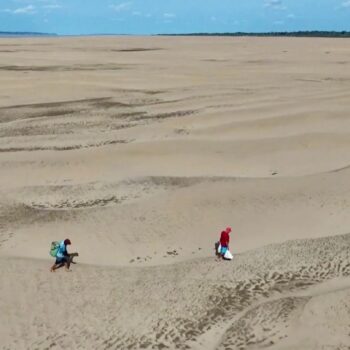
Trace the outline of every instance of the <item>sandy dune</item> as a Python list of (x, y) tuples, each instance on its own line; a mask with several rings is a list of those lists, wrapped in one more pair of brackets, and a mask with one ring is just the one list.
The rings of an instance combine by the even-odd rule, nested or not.
[[(350, 118), (350, 48), (348, 39), (107, 37), (102, 38), (0, 39), (0, 349), (263, 349), (350, 349)], [(48, 252), (51, 241), (71, 237), (73, 250), (81, 254), (70, 272), (48, 273), (51, 262)], [(232, 263), (216, 261), (213, 249), (221, 228), (233, 226), (231, 251), (236, 255)]]

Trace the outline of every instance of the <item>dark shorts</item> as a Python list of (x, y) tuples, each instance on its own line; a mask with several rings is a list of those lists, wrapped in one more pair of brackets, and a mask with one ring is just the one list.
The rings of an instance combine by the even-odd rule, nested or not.
[(56, 260), (55, 264), (62, 264), (68, 262), (68, 257), (57, 258), (56, 256)]

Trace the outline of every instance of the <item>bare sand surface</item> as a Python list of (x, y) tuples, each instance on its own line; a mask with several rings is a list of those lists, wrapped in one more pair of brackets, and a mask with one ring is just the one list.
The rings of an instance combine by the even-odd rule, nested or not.
[[(248, 349), (295, 350), (350, 349), (350, 39), (155, 37), (92, 37), (74, 38), (0, 39), (0, 349)], [(80, 255), (70, 274), (62, 270), (50, 274), (51, 259), (48, 254), (51, 241), (67, 238), (72, 239), (71, 251), (78, 251)], [(213, 248), (221, 230), (232, 225), (231, 244), (234, 260), (226, 262), (216, 260)]]

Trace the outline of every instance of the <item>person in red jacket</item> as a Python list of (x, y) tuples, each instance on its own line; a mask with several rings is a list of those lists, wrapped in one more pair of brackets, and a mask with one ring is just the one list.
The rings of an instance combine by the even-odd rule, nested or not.
[(223, 258), (226, 252), (229, 248), (230, 235), (229, 237), (229, 235), (231, 231), (232, 231), (230, 227), (227, 227), (226, 230), (222, 231), (221, 233), (220, 242), (221, 248), (220, 253)]

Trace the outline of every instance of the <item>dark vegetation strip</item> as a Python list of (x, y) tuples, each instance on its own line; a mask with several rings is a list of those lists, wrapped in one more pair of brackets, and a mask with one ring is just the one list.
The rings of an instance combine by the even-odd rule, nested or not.
[(32, 32), (28, 32), (14, 31), (16, 32), (8, 31), (0, 31), (0, 35), (13, 36), (56, 36), (58, 35), (54, 33), (50, 33)]
[(198, 33), (176, 34), (159, 34), (157, 35), (170, 36), (223, 36), (238, 37), (242, 36), (259, 37), (319, 37), (342, 38), (350, 38), (350, 31), (296, 31), (294, 32), (265, 32), (261, 33), (247, 32), (235, 32), (213, 33)]

